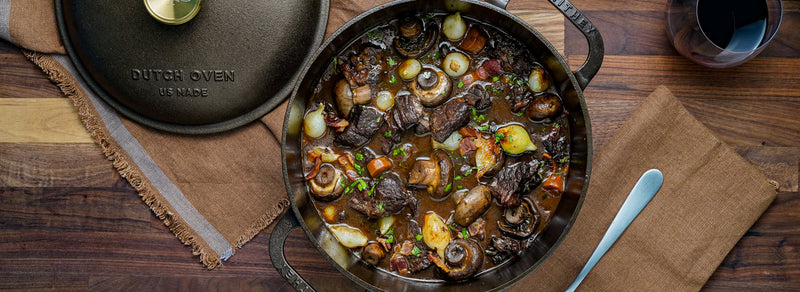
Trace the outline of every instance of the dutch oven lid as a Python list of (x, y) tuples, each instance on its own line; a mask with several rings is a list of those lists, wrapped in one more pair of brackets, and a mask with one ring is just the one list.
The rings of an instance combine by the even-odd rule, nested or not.
[(171, 132), (194, 134), (219, 132), (241, 126), (261, 117), (280, 104), (288, 95), (303, 63), (320, 44), (324, 36), (329, 10), (329, 1), (288, 1), (276, 0), (246, 1), (240, 0), (212, 1), (188, 0), (104, 1), (91, 0), (56, 0), (58, 24), (64, 45), (80, 75), (97, 95), (124, 115), (144, 125)]

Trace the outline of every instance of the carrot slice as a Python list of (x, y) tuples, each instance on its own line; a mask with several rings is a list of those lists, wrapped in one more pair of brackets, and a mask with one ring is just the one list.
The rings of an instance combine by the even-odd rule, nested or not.
[(371, 177), (375, 177), (381, 173), (392, 168), (393, 165), (390, 159), (384, 156), (383, 157), (379, 157), (371, 160), (366, 166), (369, 173)]

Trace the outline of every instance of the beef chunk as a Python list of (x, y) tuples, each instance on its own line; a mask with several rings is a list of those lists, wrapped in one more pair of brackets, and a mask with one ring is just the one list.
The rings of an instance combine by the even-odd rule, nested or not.
[(386, 120), (379, 130), (381, 142), (381, 149), (384, 154), (388, 153), (395, 143), (399, 142), (404, 131), (416, 127), (424, 114), (423, 107), (419, 98), (412, 94), (406, 92), (398, 94), (395, 98), (395, 103), (393, 107), (386, 112)]
[(503, 262), (514, 255), (518, 254), (518, 253), (526, 248), (526, 245), (518, 240), (511, 238), (505, 236), (499, 237), (492, 235), (490, 245), (486, 251), (487, 256), (489, 256), (493, 263), (498, 264)]
[(543, 145), (545, 149), (555, 161), (559, 161), (568, 156), (569, 146), (569, 142), (567, 137), (562, 134), (559, 127), (554, 126), (546, 136), (543, 142)]
[(353, 53), (348, 58), (339, 58), (339, 65), (344, 75), (351, 87), (356, 87), (368, 84), (375, 84), (379, 81), (380, 75), (383, 70), (382, 60), (383, 58), (383, 51), (378, 48), (367, 46), (363, 50), (357, 54)]
[(521, 203), (521, 199), (523, 195), (532, 188), (536, 187), (541, 181), (538, 172), (540, 164), (538, 160), (532, 160), (527, 162), (520, 162), (504, 167), (493, 177), (488, 186), (494, 198), (498, 200), (500, 204), (506, 207), (516, 207)]
[(464, 96), (464, 98), (470, 106), (474, 107), (477, 111), (482, 112), (489, 109), (492, 104), (492, 99), (491, 95), (487, 92), (483, 86), (479, 85), (474, 85), (476, 86), (472, 86)]
[(494, 45), (489, 51), (489, 55), (497, 59), (505, 72), (513, 72), (519, 74), (529, 74), (531, 71), (534, 63), (527, 51), (522, 45), (499, 32), (493, 32), (490, 38), (495, 40)]
[(534, 98), (533, 93), (529, 91), (526, 91), (521, 94), (514, 95), (509, 98), (508, 99), (511, 105), (512, 112), (518, 112), (528, 106)]
[(447, 101), (431, 113), (431, 122), (432, 138), (436, 141), (442, 143), (455, 131), (467, 125), (470, 121), (471, 107), (466, 101), (465, 98), (458, 98)]
[(354, 147), (360, 147), (369, 141), (375, 134), (384, 122), (384, 113), (372, 107), (360, 106), (356, 106), (351, 109), (349, 116), (349, 124), (342, 133), (335, 137), (335, 142), (344, 145)]
[(388, 216), (397, 213), (406, 206), (410, 206), (414, 212), (416, 205), (416, 198), (409, 192), (405, 188), (399, 176), (393, 173), (388, 173), (383, 179), (379, 179), (375, 185), (360, 192), (355, 192), (349, 201), (350, 207), (362, 213), (370, 218), (378, 218)]
[(409, 93), (402, 93), (395, 97), (395, 104), (387, 113), (387, 123), (391, 128), (393, 130), (400, 132), (407, 130), (417, 125), (424, 112), (422, 103), (418, 97)]

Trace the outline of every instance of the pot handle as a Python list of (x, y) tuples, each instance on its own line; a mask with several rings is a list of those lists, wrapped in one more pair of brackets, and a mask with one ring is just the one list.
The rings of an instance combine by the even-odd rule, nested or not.
[(269, 241), (269, 252), (270, 258), (274, 267), (289, 284), (297, 291), (317, 291), (304, 279), (303, 279), (287, 261), (284, 252), (284, 246), (287, 238), (291, 231), (300, 225), (294, 213), (290, 210), (284, 214), (276, 225), (271, 234)]
[[(593, 24), (575, 7), (571, 4), (569, 0), (548, 0), (554, 6), (572, 22), (572, 24), (580, 30), (587, 39), (589, 51), (586, 61), (574, 74), (581, 89), (585, 89), (588, 84), (600, 69), (604, 56), (604, 45), (603, 40), (599, 32)], [(509, 0), (485, 0), (489, 3), (504, 9), (507, 7)]]

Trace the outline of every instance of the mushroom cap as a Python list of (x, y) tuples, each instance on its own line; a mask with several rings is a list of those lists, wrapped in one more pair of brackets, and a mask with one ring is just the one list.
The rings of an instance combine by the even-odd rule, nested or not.
[(400, 55), (409, 58), (415, 58), (426, 53), (433, 46), (438, 35), (438, 29), (432, 29), (425, 24), (426, 23), (417, 17), (409, 17), (401, 20), (399, 27), (399, 32), (393, 43), (394, 47)]
[(526, 113), (533, 121), (551, 120), (563, 112), (563, 105), (560, 98), (556, 95), (551, 93), (542, 93), (533, 97), (533, 99), (526, 109)]
[(479, 244), (473, 240), (465, 239), (456, 239), (451, 241), (445, 249), (445, 262), (451, 267), (447, 273), (448, 277), (454, 280), (459, 280), (467, 278), (477, 273), (483, 265), (483, 252)]
[(539, 224), (540, 216), (537, 210), (534, 206), (529, 197), (524, 197), (521, 204), (519, 206), (505, 209), (502, 223), (498, 222), (498, 226), (501, 232), (519, 238), (526, 238), (533, 234)]
[(318, 171), (314, 178), (309, 181), (308, 184), (311, 190), (311, 195), (316, 199), (322, 201), (331, 201), (340, 197), (343, 192), (343, 189), (341, 181), (344, 177), (341, 171), (330, 164), (326, 163), (320, 166)]
[(470, 190), (457, 204), (454, 215), (454, 221), (461, 226), (467, 226), (484, 213), (490, 206), (492, 199), (490, 191), (485, 185), (478, 185)]
[[(435, 107), (445, 102), (452, 92), (452, 82), (447, 74), (442, 70), (434, 66), (424, 66), (417, 78), (413, 79), (409, 87), (412, 93), (419, 97), (422, 104), (428, 107)], [(435, 83), (431, 81), (435, 71), (436, 81)]]

